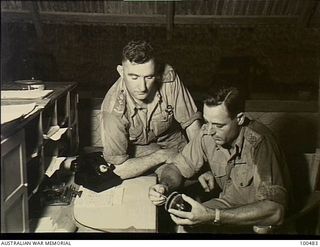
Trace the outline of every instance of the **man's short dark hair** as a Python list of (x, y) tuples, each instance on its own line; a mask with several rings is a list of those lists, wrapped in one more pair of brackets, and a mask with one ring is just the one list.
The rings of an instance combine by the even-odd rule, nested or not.
[(237, 87), (219, 87), (212, 95), (206, 96), (208, 97), (204, 100), (204, 104), (208, 106), (216, 106), (224, 104), (226, 107), (228, 111), (230, 118), (234, 118), (239, 113), (244, 111), (245, 101), (243, 96)]
[(123, 49), (122, 56), (122, 60), (123, 62), (127, 60), (138, 64), (142, 64), (147, 62), (152, 59), (155, 59), (154, 50), (150, 43), (144, 40), (137, 40), (135, 41), (130, 41)]

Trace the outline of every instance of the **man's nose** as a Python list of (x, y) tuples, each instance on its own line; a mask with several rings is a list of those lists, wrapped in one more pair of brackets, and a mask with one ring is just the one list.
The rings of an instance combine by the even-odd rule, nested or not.
[(216, 133), (216, 129), (214, 124), (210, 123), (208, 123), (208, 128), (210, 132), (210, 133), (215, 134)]
[(139, 81), (139, 91), (143, 92), (146, 91), (147, 87), (146, 86), (146, 81), (142, 76)]

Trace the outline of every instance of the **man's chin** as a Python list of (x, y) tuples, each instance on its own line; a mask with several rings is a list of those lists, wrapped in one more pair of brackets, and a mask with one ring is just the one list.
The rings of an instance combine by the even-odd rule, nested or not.
[(143, 101), (147, 99), (148, 95), (146, 94), (142, 94), (138, 95), (135, 95), (135, 98), (138, 100)]
[(221, 146), (225, 144), (223, 141), (224, 140), (217, 139), (219, 140), (215, 139), (215, 142), (216, 144)]

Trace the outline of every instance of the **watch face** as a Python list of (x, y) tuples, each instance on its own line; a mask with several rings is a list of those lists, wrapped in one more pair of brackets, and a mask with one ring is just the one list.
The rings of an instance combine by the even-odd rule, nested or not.
[(168, 212), (169, 209), (175, 209), (177, 210), (190, 212), (192, 208), (190, 204), (184, 200), (183, 201), (182, 195), (177, 192), (172, 192), (168, 197), (165, 204), (165, 208)]

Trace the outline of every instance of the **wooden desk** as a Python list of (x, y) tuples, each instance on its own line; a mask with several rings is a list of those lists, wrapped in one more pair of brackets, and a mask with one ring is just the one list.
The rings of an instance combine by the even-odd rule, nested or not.
[[(44, 82), (46, 89), (52, 89), (53, 93), (42, 99), (31, 100), (21, 99), (2, 99), (1, 104), (13, 105), (31, 103), (35, 102), (38, 108), (25, 118), (20, 119), (1, 125), (1, 228), (1, 232), (29, 232), (29, 218), (33, 216), (29, 214), (28, 202), (37, 191), (47, 169), (55, 157), (73, 155), (76, 153), (78, 145), (78, 119), (77, 110), (78, 96), (76, 90), (76, 83), (72, 82)], [(45, 138), (51, 126), (56, 126), (67, 129), (65, 133), (60, 139), (55, 141)], [(2, 84), (1, 90), (12, 90), (16, 83)]]
[(149, 200), (148, 195), (149, 187), (156, 183), (156, 177), (152, 176), (143, 176), (127, 180), (126, 180), (120, 185), (99, 193), (94, 192), (81, 187), (80, 187), (79, 191), (83, 190), (81, 197), (75, 199), (74, 204), (74, 218), (79, 227), (79, 233), (84, 229), (88, 229), (84, 231), (90, 231), (89, 229), (106, 232), (157, 232), (157, 221), (156, 206)]

